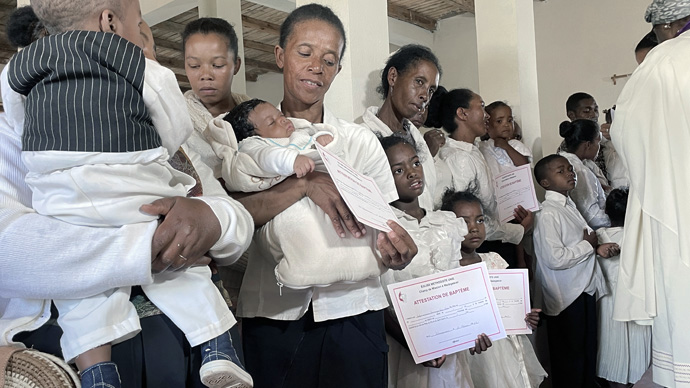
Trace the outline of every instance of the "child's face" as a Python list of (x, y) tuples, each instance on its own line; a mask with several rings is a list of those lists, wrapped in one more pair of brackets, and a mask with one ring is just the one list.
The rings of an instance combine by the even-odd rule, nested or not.
[(254, 124), (256, 134), (263, 138), (288, 138), (294, 131), (294, 127), (291, 121), (285, 117), (285, 115), (274, 106), (268, 103), (262, 103), (258, 105), (249, 113), (248, 118), (251, 123)]
[(511, 139), (513, 135), (513, 121), (512, 112), (511, 107), (501, 106), (495, 109), (494, 109), (489, 119), (488, 134), (492, 139), (496, 138)]
[(393, 176), (400, 201), (405, 202), (411, 202), (422, 194), (424, 187), (424, 174), (421, 162), (414, 149), (408, 144), (397, 144), (387, 149), (386, 152)]
[(546, 176), (539, 184), (547, 190), (560, 192), (562, 194), (567, 195), (567, 192), (575, 188), (577, 181), (577, 176), (572, 166), (566, 158), (562, 157), (552, 161), (547, 167)]
[(472, 253), (484, 242), (486, 235), (482, 206), (476, 202), (458, 202), (453, 206), (453, 211), (458, 218), (463, 218), (467, 225), (468, 229), (468, 233), (463, 241), (461, 245), (462, 249), (465, 253)]
[(142, 35), (141, 37), (140, 25), (142, 22), (140, 5), (138, 0), (121, 0), (122, 10), (123, 15), (119, 18), (120, 28), (114, 30), (116, 34), (143, 48)]

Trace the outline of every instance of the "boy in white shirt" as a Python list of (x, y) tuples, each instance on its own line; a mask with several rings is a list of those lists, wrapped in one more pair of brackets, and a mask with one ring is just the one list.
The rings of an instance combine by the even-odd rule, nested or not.
[(595, 254), (606, 258), (617, 255), (620, 249), (617, 244), (598, 244), (596, 235), (588, 225), (569, 196), (569, 191), (575, 188), (577, 181), (576, 174), (567, 159), (559, 155), (549, 155), (538, 162), (534, 172), (536, 180), (546, 191), (541, 211), (535, 213), (534, 246), (537, 259), (536, 278), (542, 289), (544, 302), (543, 310), (548, 317), (548, 335), (553, 385), (559, 387), (595, 387), (597, 347), (597, 333), (596, 298), (605, 295), (607, 291), (604, 279)]

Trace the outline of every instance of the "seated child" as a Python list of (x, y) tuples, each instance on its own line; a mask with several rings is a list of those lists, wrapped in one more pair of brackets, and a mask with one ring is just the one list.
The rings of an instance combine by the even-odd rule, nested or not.
[[(598, 312), (599, 324), (598, 339), (597, 376), (607, 380), (612, 388), (623, 388), (640, 380), (642, 376), (651, 364), (651, 326), (639, 324), (631, 321), (625, 322), (613, 320), (613, 311), (620, 261), (620, 255), (607, 258), (597, 257), (611, 294), (601, 297), (598, 302)], [(599, 243), (620, 243), (623, 237), (623, 228), (627, 204), (628, 189), (614, 189), (609, 195), (606, 202), (606, 212), (611, 221), (611, 227), (597, 229)]]
[[(467, 229), (464, 221), (448, 211), (427, 211), (419, 205), (419, 196), (424, 190), (424, 172), (415, 148), (399, 135), (393, 135), (379, 139), (387, 156), (394, 178), (399, 198), (390, 204), (398, 219), (399, 224), (406, 229), (418, 247), (418, 253), (409, 265), (403, 270), (387, 272), (381, 277), (384, 287), (389, 284), (431, 274), (458, 267), (462, 241)], [(445, 356), (417, 365), (409, 351), (401, 328), (396, 319), (393, 309), (386, 310), (386, 329), (388, 333), (389, 353), (389, 381), (398, 388), (473, 387), (467, 359), (468, 352), (461, 352)], [(488, 336), (481, 334), (475, 342), (475, 347), (469, 350), (469, 354), (480, 353), (492, 345)]]
[[(537, 388), (545, 378), (547, 374), (539, 362), (531, 344), (526, 335), (509, 335), (504, 339), (493, 342), (494, 347), (491, 351), (469, 358), (470, 370), (475, 388)], [(462, 266), (485, 262), (489, 270), (496, 269), (505, 269), (509, 265), (495, 252), (479, 253), (475, 250), (484, 242), (486, 235), (482, 205), (478, 198), (469, 192), (450, 192), (445, 195), (442, 209), (454, 212), (457, 217), (464, 220), (468, 228), (468, 232), (463, 241), (459, 263)], [(533, 330), (538, 325), (540, 309), (533, 308), (530, 313), (525, 315), (525, 320)]]
[(315, 169), (315, 161), (320, 159), (314, 145), (315, 141), (324, 146), (330, 145), (328, 150), (342, 157), (342, 149), (337, 149), (338, 142), (333, 140), (337, 129), (325, 124), (312, 124), (304, 120), (286, 118), (276, 107), (260, 99), (253, 99), (239, 104), (221, 120), (213, 120), (206, 129), (205, 134), (218, 157), (223, 160), (221, 173), (227, 190), (231, 192), (249, 192), (265, 190), (294, 174), (300, 178)]
[(534, 174), (537, 181), (546, 191), (541, 211), (537, 212), (534, 233), (534, 248), (537, 262), (536, 279), (542, 290), (544, 302), (543, 310), (548, 317), (548, 337), (553, 387), (595, 387), (597, 337), (596, 300), (608, 292), (599, 264), (595, 256), (611, 257), (619, 253), (619, 246), (613, 243), (599, 244), (595, 235), (568, 195), (576, 187), (577, 178), (572, 166), (565, 157), (558, 155), (548, 155), (536, 164)]
[[(22, 158), (29, 171), (25, 180), (33, 191), (33, 205), (39, 213), (53, 216), (67, 222), (89, 226), (113, 227), (140, 222), (158, 223), (157, 217), (139, 212), (140, 206), (160, 198), (186, 194), (197, 183), (195, 179), (172, 168), (167, 161), (173, 155), (191, 132), (191, 121), (186, 113), (185, 105), (173, 73), (152, 61), (145, 61), (140, 33), (141, 13), (138, 0), (114, 0), (107, 2), (68, 2), (57, 0), (33, 1), (34, 11), (52, 35), (35, 42), (16, 55), (9, 65), (8, 80), (12, 89), (26, 96), (26, 117), (22, 141)], [(242, 369), (227, 331), (236, 321), (211, 280), (209, 267), (197, 267), (178, 272), (169, 272), (154, 276), (154, 284), (142, 286), (150, 300), (166, 314), (186, 335), (192, 347), (203, 344), (201, 379), (207, 386), (219, 387), (229, 383), (251, 388), (252, 378)], [(120, 387), (120, 381), (116, 365), (110, 361), (110, 344), (132, 338), (140, 329), (137, 313), (129, 301), (129, 286), (79, 300), (54, 300), (60, 314), (58, 321), (64, 333), (61, 342), (64, 359), (74, 361), (81, 370), (82, 387), (105, 386)], [(184, 258), (184, 246), (179, 255)]]

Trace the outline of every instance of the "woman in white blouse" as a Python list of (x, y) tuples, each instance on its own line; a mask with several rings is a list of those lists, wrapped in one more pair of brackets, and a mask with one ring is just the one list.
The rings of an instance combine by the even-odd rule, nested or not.
[(565, 149), (558, 153), (568, 159), (578, 177), (576, 188), (571, 192), (571, 196), (577, 207), (591, 228), (596, 229), (610, 226), (610, 221), (605, 212), (606, 195), (597, 177), (582, 161), (587, 160), (593, 160), (598, 154), (601, 137), (598, 124), (592, 120), (580, 119), (571, 122), (567, 121), (562, 122), (559, 129), (560, 134), (565, 140)]

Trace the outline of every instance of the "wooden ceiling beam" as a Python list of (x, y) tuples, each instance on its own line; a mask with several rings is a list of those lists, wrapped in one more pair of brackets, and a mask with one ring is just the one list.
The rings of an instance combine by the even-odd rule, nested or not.
[(159, 38), (154, 38), (155, 43), (158, 49), (159, 48), (163, 48), (173, 50), (180, 52), (180, 56), (181, 55), (182, 45), (180, 42), (175, 42), (170, 40)]
[(176, 58), (162, 57), (164, 56), (158, 56), (157, 61), (162, 65), (171, 69), (176, 69), (184, 71), (185, 68), (183, 60)]
[(245, 65), (248, 67), (252, 67), (272, 72), (278, 73), (282, 73), (282, 70), (274, 63), (264, 62), (249, 58), (245, 58)]
[(248, 16), (242, 15), (242, 23), (244, 28), (253, 29), (257, 29), (262, 31), (276, 36), (280, 36), (280, 27), (279, 25), (264, 21), (254, 18)]
[(388, 16), (420, 27), (433, 32), (436, 28), (437, 22), (432, 18), (425, 16), (420, 13), (398, 5), (388, 2)]
[(459, 8), (460, 13), (470, 13), (474, 14), (475, 10), (474, 0), (446, 0), (448, 1), (460, 7)]
[(243, 42), (245, 48), (249, 48), (267, 53), (269, 53), (273, 54), (275, 46), (268, 44), (263, 43), (245, 39)]
[(155, 36), (158, 30), (162, 31), (166, 33), (174, 33), (181, 34), (185, 28), (185, 24), (178, 23), (168, 20), (166, 20), (151, 26), (152, 32), (153, 30)]

